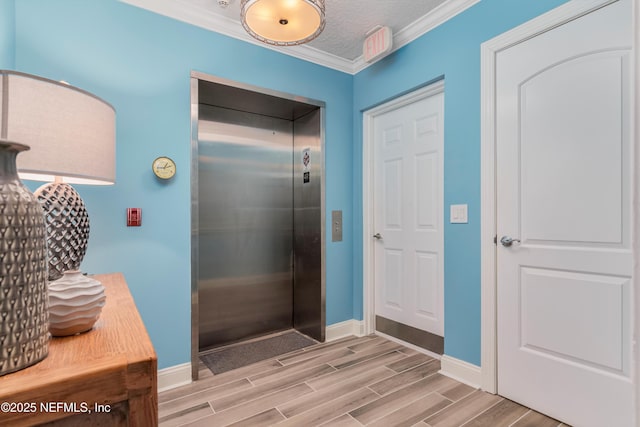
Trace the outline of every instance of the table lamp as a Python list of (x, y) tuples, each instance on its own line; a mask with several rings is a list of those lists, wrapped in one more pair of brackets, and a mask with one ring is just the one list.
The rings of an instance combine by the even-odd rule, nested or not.
[[(86, 252), (89, 235), (89, 217), (82, 198), (70, 184), (108, 185), (115, 183), (115, 111), (111, 105), (90, 93), (65, 83), (14, 71), (0, 71), (2, 98), (2, 139), (28, 145), (31, 149), (17, 157), (17, 168), (20, 178), (48, 182), (34, 193), (42, 205), (46, 229), (49, 290), (49, 312), (50, 330), (53, 335), (66, 335), (83, 331), (89, 322), (92, 327), (104, 303), (104, 293), (100, 283), (79, 274), (79, 268)], [(62, 286), (53, 285), (68, 271), (73, 271)]]

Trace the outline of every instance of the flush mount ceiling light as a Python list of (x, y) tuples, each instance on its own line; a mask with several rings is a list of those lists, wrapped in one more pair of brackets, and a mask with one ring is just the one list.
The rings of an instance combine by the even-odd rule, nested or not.
[(265, 43), (278, 46), (290, 46), (304, 44), (316, 38), (323, 30), (325, 26), (325, 9), (324, 0), (241, 0), (241, 17), (242, 25), (249, 34), (258, 40)]

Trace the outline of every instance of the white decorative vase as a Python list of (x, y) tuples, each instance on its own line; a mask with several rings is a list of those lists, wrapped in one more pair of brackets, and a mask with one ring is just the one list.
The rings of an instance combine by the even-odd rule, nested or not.
[(66, 271), (61, 279), (49, 282), (49, 330), (52, 336), (67, 336), (85, 332), (91, 329), (99, 317), (106, 298), (104, 291), (104, 287), (99, 281), (83, 275), (79, 270)]

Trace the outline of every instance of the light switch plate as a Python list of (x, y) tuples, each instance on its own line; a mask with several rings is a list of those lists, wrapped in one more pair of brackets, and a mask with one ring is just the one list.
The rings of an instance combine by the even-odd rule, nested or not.
[(456, 205), (450, 205), (450, 223), (468, 223), (468, 204), (458, 204)]

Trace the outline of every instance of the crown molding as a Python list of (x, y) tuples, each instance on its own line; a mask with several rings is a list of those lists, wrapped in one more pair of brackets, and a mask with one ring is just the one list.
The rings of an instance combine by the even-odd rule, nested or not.
[(307, 45), (303, 46), (277, 47), (262, 43), (247, 34), (239, 22), (214, 13), (206, 9), (181, 0), (120, 0), (121, 2), (208, 30), (213, 31), (249, 43), (310, 62), (347, 73), (353, 74), (353, 62), (319, 50)]
[[(194, 5), (183, 0), (120, 0), (121, 2), (224, 35), (326, 67), (350, 74), (355, 74), (373, 64), (365, 62), (362, 55), (354, 60), (349, 60), (317, 49), (308, 45), (284, 47), (271, 46), (260, 42), (247, 34), (239, 22), (214, 13), (207, 9)], [(397, 50), (467, 9), (481, 0), (448, 0), (426, 15), (413, 22), (393, 36), (393, 51)]]

